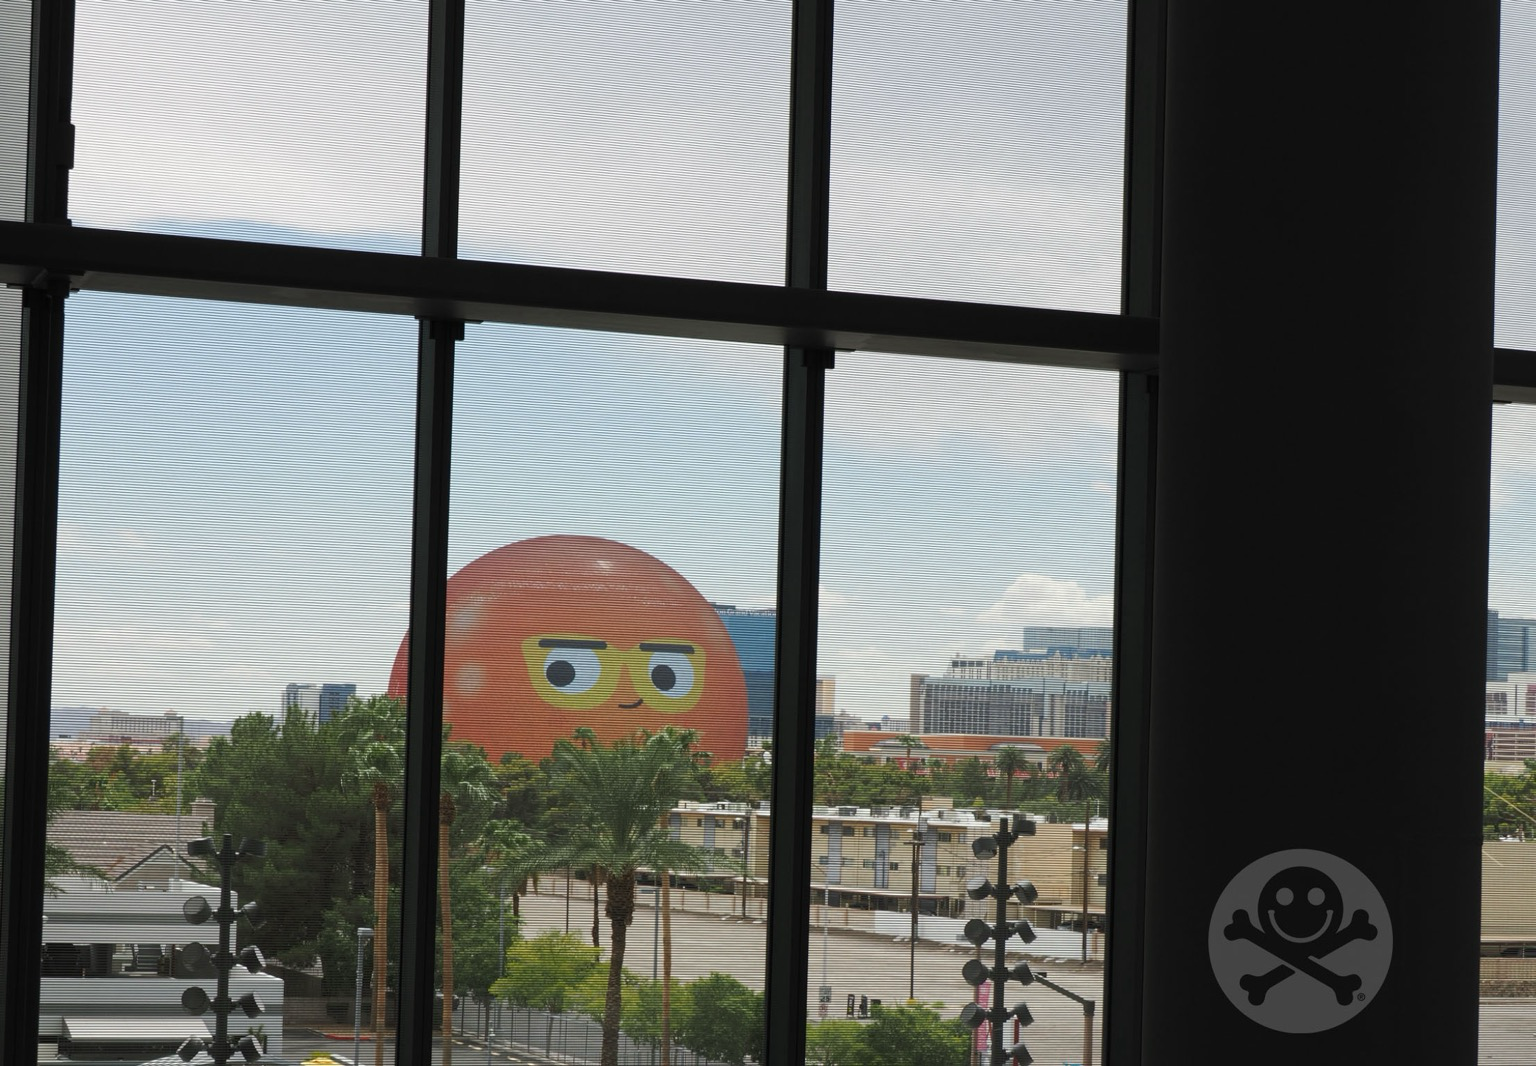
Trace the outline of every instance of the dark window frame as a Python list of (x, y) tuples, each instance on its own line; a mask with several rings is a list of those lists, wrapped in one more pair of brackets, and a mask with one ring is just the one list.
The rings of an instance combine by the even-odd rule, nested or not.
[[(430, 635), (442, 625), (454, 350), (466, 321), (497, 321), (774, 344), (784, 347), (783, 429), (772, 849), (766, 1065), (802, 1064), (812, 882), (810, 781), (814, 739), (816, 608), (823, 388), (839, 349), (1119, 371), (1121, 378), (1115, 603), (1114, 757), (1108, 906), (1116, 929), (1106, 970), (1105, 1061), (1129, 1064), (1141, 1050), (1135, 991), (1142, 977), (1141, 941), (1147, 693), (1161, 216), (1164, 0), (1132, 0), (1129, 6), (1121, 315), (1101, 315), (826, 291), (834, 0), (796, 0), (792, 30), (786, 281), (772, 286), (466, 261), (457, 258), (459, 134), (463, 55), (464, 0), (431, 0), (421, 256), (408, 256), (85, 229), (68, 225), (73, 0), (33, 0), (27, 211), (23, 222), (0, 222), (0, 281), (23, 289), (14, 579), (11, 666), (5, 736), (7, 774), (0, 877), (0, 1060), (25, 1062), (36, 1055), (48, 729), (56, 536), (61, 352), (68, 295), (81, 289), (389, 313), (420, 318), (416, 492), (410, 619), (414, 632)], [(429, 1062), (432, 976), (436, 822), (432, 815), (441, 715), (441, 640), (413, 640), (399, 1048), (401, 1063)], [(1494, 399), (1536, 400), (1536, 353), (1496, 350)]]

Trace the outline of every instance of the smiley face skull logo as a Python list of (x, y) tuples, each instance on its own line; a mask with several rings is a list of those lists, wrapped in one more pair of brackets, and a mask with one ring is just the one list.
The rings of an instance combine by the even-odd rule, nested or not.
[(1349, 1005), (1363, 981), (1358, 974), (1335, 973), (1320, 961), (1353, 940), (1373, 940), (1378, 934), (1365, 909), (1357, 909), (1347, 925), (1342, 922), (1343, 905), (1339, 888), (1329, 876), (1313, 867), (1297, 866), (1283, 870), (1268, 880), (1258, 897), (1259, 927), (1255, 927), (1246, 910), (1238, 910), (1224, 932), (1227, 940), (1245, 939), (1266, 950), (1281, 963), (1262, 974), (1245, 974), (1239, 982), (1253, 1005), (1261, 1005), (1271, 988), (1299, 971), (1331, 988), (1340, 1006)]
[(1391, 960), (1391, 929), (1385, 903), (1370, 881), (1351, 864), (1328, 853), (1298, 849), (1265, 856), (1236, 875), (1223, 893), (1212, 915), (1209, 944), (1213, 969), (1225, 993), (1244, 1014), (1270, 1028), (1290, 1032), (1315, 1032), (1343, 1023), (1374, 995)]

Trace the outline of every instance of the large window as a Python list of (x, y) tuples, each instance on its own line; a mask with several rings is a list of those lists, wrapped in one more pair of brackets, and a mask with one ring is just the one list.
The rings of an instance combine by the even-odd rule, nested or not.
[(73, 114), (78, 131), (78, 159), (73, 179), (72, 214), (80, 223), (126, 229), (389, 251), (412, 251), (420, 232), (420, 167), (424, 102), (425, 4), (351, 4), (326, 0), (297, 7), (265, 4), (208, 5), (184, 0), (155, 0), (135, 5), (89, 2), (78, 4)]
[(493, 0), (471, 0), (467, 8), (463, 236), (465, 255), (515, 262), (772, 283), (782, 276), (790, 5), (729, 1), (710, 4), (706, 13), (691, 3), (504, 4)]
[[(966, 892), (976, 876), (1002, 884), (1028, 879), (1039, 895), (1007, 901), (1010, 920), (1027, 922), (1033, 933), (1007, 939), (1007, 961), (1053, 971), (1060, 985), (1101, 1005), (1107, 942), (1105, 874), (1111, 699), (1116, 380), (1109, 375), (966, 362), (937, 367), (922, 359), (859, 352), (842, 358), (829, 379), (818, 691), (813, 860), (813, 1011), (811, 1045), (831, 1054), (851, 1003), (880, 1062), (892, 1055), (893, 1018), (869, 1011), (872, 1002), (938, 1021), (994, 994), (992, 982), (973, 988), (961, 971), (972, 951), (967, 923), (995, 920), (997, 900)], [(1025, 1000), (1037, 1022), (1024, 1037), (1037, 1061), (1100, 1061), (1102, 1046), (1084, 1046), (1082, 1006), (1057, 992), (1008, 984), (1006, 1004)], [(1010, 849), (1007, 880), (975, 844), (996, 835), (1005, 818), (1027, 830)], [(990, 1047), (985, 1027), (971, 1037), (978, 1048)]]
[(934, 4), (920, 0), (849, 0), (837, 6), (830, 283), (836, 289), (1111, 312), (1119, 308), (1127, 6), (1119, 1), (1089, 4)]
[[(383, 1034), (387, 960), (397, 955), (403, 708), (385, 692), (394, 650), (404, 631), (408, 593), (413, 329), (395, 318), (92, 294), (73, 303), (65, 358), (55, 647), (48, 786), (50, 817), (40, 1035), (67, 1055), (111, 1039), (90, 1017), (118, 1019), (116, 1051), (144, 1055), (175, 1035), (215, 1035), (216, 1015), (182, 1009), (191, 988), (217, 996), (218, 917), (192, 924), (182, 910), (201, 898), (216, 910), (227, 872), (236, 907), (256, 902), (263, 920), (234, 922), (234, 951), (259, 947), (267, 965), (244, 955), (231, 976), (231, 996), (259, 996), (262, 1013), (237, 1012), (228, 1029), (232, 1040), (251, 1034), (276, 1056), (306, 1016), (349, 1030), (365, 1009)], [(190, 841), (264, 841), (266, 845), (226, 869)], [(372, 947), (363, 955), (359, 929), (373, 929)]]
[[(1313, 751), (1282, 727), (1253, 742), (1252, 685), (1271, 685), (1262, 662), (1342, 658), (1283, 638), (1221, 657), (1223, 675), (1182, 706), (1151, 708), (1153, 564), (1195, 516), (1255, 513), (1298, 534), (1286, 559), (1328, 549), (1333, 519), (1363, 497), (1318, 494), (1317, 516), (1229, 507), (1222, 482), (1188, 486), (1170, 440), (1213, 412), (1158, 404), (1202, 375), (1240, 370), (1233, 402), (1264, 404), (1281, 376), (1314, 372), (1310, 353), (1255, 360), (1243, 348), (1282, 317), (1309, 326), (1305, 272), (1251, 295), (1259, 322), (1177, 385), (1156, 319), (1163, 289), (1162, 204), (1199, 214), (1198, 181), (1164, 102), (1263, 51), (1262, 33), (1162, 74), (1207, 5), (937, 2), (934, 0), (0, 0), (0, 1060), (114, 1054), (142, 1061), (249, 1038), (244, 1050), (299, 1059), (324, 1049), (378, 1065), (556, 1059), (599, 1066), (982, 1066), (999, 1031), (997, 1004), (1028, 1002), (1033, 1060), (1134, 1066), (1172, 1012), (1153, 1024), (1147, 1002), (1219, 993), (1206, 959), (1143, 957), (1176, 923), (1152, 905), (1179, 892), (1178, 906), (1208, 911), (1217, 897), (1192, 863), (1236, 854), (1276, 828), (1280, 800), (1202, 795), (1224, 835), (1177, 812), (1217, 756), (1292, 742), (1304, 784)], [(1482, 1054), (1520, 1063), (1536, 990), (1536, 914), (1525, 859), (1536, 809), (1536, 590), (1520, 561), (1529, 555), (1528, 406), (1497, 409), (1485, 758)], [(1533, 145), (1524, 92), (1536, 24), (1522, 5), (1505, 4), (1498, 343), (1530, 346)], [(1304, 152), (1314, 131), (1305, 120), (1254, 146), (1208, 149), (1298, 193), (1318, 184), (1364, 200), (1383, 183), (1363, 182)], [(1156, 679), (1203, 677), (1202, 636), (1217, 626), (1235, 641), (1247, 604), (1239, 576), (1204, 575), (1221, 615), (1163, 629), (1179, 669)], [(1369, 100), (1358, 144), (1419, 144), (1411, 109)], [(1291, 201), (1267, 194), (1230, 232), (1252, 227), (1256, 258), (1286, 241)], [(1531, 352), (1500, 352), (1499, 399), (1530, 401)], [(1378, 775), (1401, 786), (1408, 771), (1330, 750), (1355, 796)], [(1366, 351), (1339, 372), (1355, 385), (1398, 374), (1389, 353)], [(1302, 485), (1307, 464), (1236, 473), (1256, 497), (1270, 479)], [(1348, 577), (1319, 566), (1317, 617), (1332, 615)], [(1434, 938), (1402, 936), (1396, 996)], [(1318, 377), (1284, 378), (1304, 434)], [(211, 914), (225, 885), (264, 921)], [(1246, 1022), (1221, 1001), (1196, 1040)], [(996, 985), (1009, 966), (1055, 981)], [(1299, 687), (1351, 691), (1342, 672)], [(989, 845), (1007, 823), (1005, 871)]]
[[(467, 1035), (498, 1031), (513, 1048), (596, 1061), (607, 1041), (623, 1062), (650, 1062), (666, 1043), (674, 1062), (693, 1052), (718, 1060), (761, 1055), (770, 806), (762, 729), (750, 736), (749, 723), (771, 719), (777, 527), (779, 358), (763, 347), (560, 330), (480, 326), (466, 337), (458, 361), (443, 713), (449, 727), (443, 789), (460, 797), (450, 868), (466, 883), (477, 864), (521, 897), (509, 945), (485, 974), (455, 963), (467, 1004), (455, 1022)], [(452, 886), (455, 939), (468, 946), (477, 940), (472, 885)], [(468, 770), (487, 757), (495, 804), (482, 808)]]
[[(41, 990), (32, 1053), (155, 1055), (226, 1038), (292, 1058), (341, 1046), (365, 1064), (526, 1055), (605, 1063), (803, 1062), (802, 1040), (844, 1061), (965, 1063), (978, 1037), (957, 1018), (977, 996), (948, 946), (981, 908), (965, 896), (986, 827), (1023, 812), (1038, 829), (1013, 855), (1041, 896), (1013, 908), (1040, 931), (1009, 960), (1068, 959), (1062, 985), (1103, 1003), (1109, 959), (1107, 887), (1117, 400), (1120, 349), (1148, 351), (1150, 332), (1120, 319), (1127, 10), (1120, 4), (1067, 8), (838, 4), (683, 4), (116, 5), (85, 0), (46, 33), (29, 86), (6, 64), (7, 219), (23, 215), (26, 89), (72, 91), (68, 122), (34, 127), (44, 165), (29, 174), (34, 205), (69, 186), (67, 235), (128, 242), (110, 282), (91, 256), (29, 285), (66, 331), (28, 333), (22, 366), (63, 365), (60, 441), (38, 419), (56, 401), (22, 378), (23, 438), (58, 454), (53, 599), (28, 585), (20, 609), (48, 613), (47, 756), (11, 794), (46, 791), (46, 884), (23, 880), (46, 919), (26, 971)], [(1035, 994), (1037, 1058), (1105, 1053), (1070, 999)], [(239, 964), (210, 954), (226, 872), (236, 908), (259, 903), (265, 923), (233, 922)], [(265, 1012), (208, 1010), (223, 969)], [(12, 4), (0, 42), (24, 55), (26, 5)], [(21, 300), (0, 301), (0, 336), (20, 345)], [(54, 487), (34, 445), (27, 485)], [(17, 558), (52, 560), (29, 539)]]

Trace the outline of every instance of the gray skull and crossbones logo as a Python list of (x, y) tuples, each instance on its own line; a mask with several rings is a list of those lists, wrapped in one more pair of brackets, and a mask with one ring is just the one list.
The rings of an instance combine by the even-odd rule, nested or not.
[(1277, 965), (1265, 973), (1243, 975), (1239, 983), (1251, 1004), (1261, 1005), (1271, 988), (1299, 972), (1331, 988), (1339, 1005), (1349, 1005), (1363, 982), (1358, 974), (1338, 974), (1321, 962), (1344, 945), (1357, 940), (1374, 940), (1378, 933), (1364, 909), (1356, 909), (1346, 924), (1344, 920), (1342, 895), (1333, 878), (1311, 866), (1292, 866), (1272, 875), (1259, 894), (1257, 927), (1245, 909), (1237, 910), (1223, 932), (1226, 940), (1246, 940), (1265, 950), (1277, 960)]

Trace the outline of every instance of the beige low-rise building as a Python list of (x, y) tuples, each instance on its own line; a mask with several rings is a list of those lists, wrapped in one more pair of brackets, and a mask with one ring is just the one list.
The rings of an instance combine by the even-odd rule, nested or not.
[[(999, 819), (1012, 813), (957, 810), (946, 805), (925, 807), (815, 807), (812, 826), (813, 904), (910, 912), (915, 899), (918, 912), (946, 917), (994, 917), (994, 902), (969, 900), (966, 882), (976, 877), (997, 878), (997, 861), (976, 859), (972, 842), (997, 832)], [(1030, 880), (1040, 893), (1035, 905), (1020, 914), (1043, 928), (1078, 927), (1086, 909), (1089, 927), (1102, 927), (1106, 901), (1108, 821), (1102, 818), (1083, 823), (1050, 823), (1036, 815), (1033, 834), (1021, 836), (1009, 851), (1009, 881)], [(684, 801), (669, 813), (672, 837), (713, 853), (717, 860), (708, 871), (678, 876), (685, 884), (715, 888), (753, 899), (767, 895), (767, 858), (771, 813), (766, 804)]]

